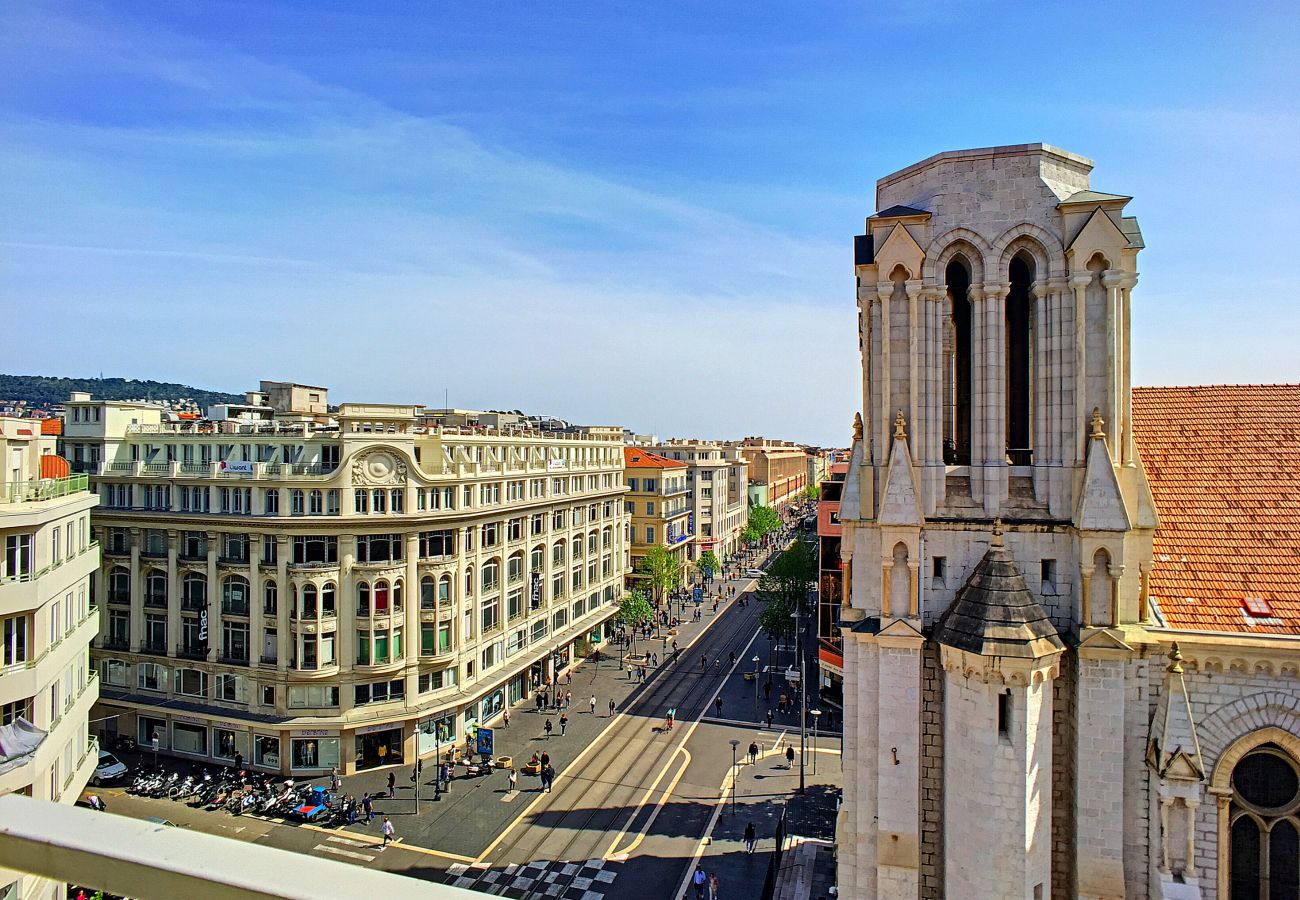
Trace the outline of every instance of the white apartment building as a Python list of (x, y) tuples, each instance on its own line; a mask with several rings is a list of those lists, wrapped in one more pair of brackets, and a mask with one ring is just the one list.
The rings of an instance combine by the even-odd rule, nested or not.
[[(37, 419), (0, 418), (0, 542), (4, 550), (0, 565), (0, 795), (18, 793), (53, 802), (74, 803), (97, 764), (98, 745), (88, 737), (88, 718), (99, 687), (89, 660), (89, 646), (97, 630), (98, 615), (90, 603), (90, 579), (99, 562), (98, 548), (90, 537), (90, 509), (97, 503), (84, 475), (69, 476), (67, 463), (55, 455), (57, 430)], [(58, 897), (64, 889), (61, 883), (0, 869), (0, 895), (9, 900)]]
[(717, 442), (682, 439), (671, 439), (666, 442), (650, 445), (647, 449), (670, 459), (687, 463), (687, 484), (690, 491), (691, 516), (690, 527), (695, 536), (690, 552), (692, 561), (698, 559), (703, 552), (710, 550), (721, 559), (727, 558), (739, 547), (741, 533), (748, 519), (747, 486), (748, 465), (738, 448)]
[(161, 748), (181, 757), (227, 763), (237, 754), (259, 769), (306, 775), (338, 765), (344, 772), (426, 756), (487, 724), (603, 639), (621, 592), (627, 557), (622, 442), (598, 436), (424, 426), (420, 406), (343, 404), (333, 418), (282, 417), (269, 424), (207, 422), (168, 424), (151, 408), (77, 398), (67, 403), (65, 441), (71, 458), (96, 462), (91, 479), (103, 502), (94, 520), (106, 552), (95, 589), (105, 612), (93, 659), (104, 677), (100, 709), (106, 732), (127, 733), (146, 744), (157, 733)]

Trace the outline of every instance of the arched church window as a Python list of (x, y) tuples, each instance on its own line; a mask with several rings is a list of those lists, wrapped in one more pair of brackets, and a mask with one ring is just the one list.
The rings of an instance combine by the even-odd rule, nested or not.
[(969, 293), (970, 281), (970, 270), (964, 258), (959, 255), (950, 262), (944, 272), (949, 294), (950, 312), (945, 351), (945, 409), (944, 450), (945, 462), (950, 465), (969, 465), (971, 460), (972, 368), (972, 317)]
[(1006, 445), (1008, 461), (1013, 465), (1031, 465), (1031, 373), (1032, 369), (1031, 314), (1030, 288), (1034, 279), (1033, 260), (1022, 252), (1011, 259), (1008, 274), (1010, 287), (1005, 306), (1006, 363)]
[(1112, 592), (1110, 568), (1111, 560), (1109, 553), (1104, 549), (1098, 549), (1094, 555), (1092, 573), (1088, 580), (1087, 605), (1085, 612), (1085, 625), (1103, 626), (1115, 624), (1111, 621), (1111, 598)]
[(1300, 778), (1296, 763), (1278, 745), (1264, 744), (1241, 759), (1233, 770), (1229, 859), (1231, 900), (1292, 900), (1300, 895)]

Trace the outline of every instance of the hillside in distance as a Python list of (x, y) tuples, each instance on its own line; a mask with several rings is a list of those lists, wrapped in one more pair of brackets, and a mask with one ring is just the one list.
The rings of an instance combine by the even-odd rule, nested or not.
[(121, 400), (141, 399), (166, 400), (193, 399), (202, 409), (212, 404), (243, 402), (243, 395), (205, 390), (182, 384), (120, 378), (74, 378), (32, 375), (16, 375), (0, 374), (0, 401), (24, 400), (32, 408), (46, 407), (64, 402), (72, 391), (87, 391), (96, 399)]

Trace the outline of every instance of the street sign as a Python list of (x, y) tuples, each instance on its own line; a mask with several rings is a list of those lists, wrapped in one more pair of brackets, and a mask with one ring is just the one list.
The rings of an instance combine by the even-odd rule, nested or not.
[(493, 729), (487, 728), (479, 728), (477, 732), (477, 747), (478, 753), (487, 756), (492, 756), (494, 753)]
[(694, 587), (692, 596), (695, 604), (698, 605), (702, 604), (703, 600), (703, 591), (701, 586)]

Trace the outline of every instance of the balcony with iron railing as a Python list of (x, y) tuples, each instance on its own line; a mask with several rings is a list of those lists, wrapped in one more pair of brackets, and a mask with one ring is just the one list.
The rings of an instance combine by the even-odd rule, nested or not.
[(196, 644), (184, 643), (176, 647), (175, 656), (182, 659), (199, 660), (205, 660), (208, 654), (208, 649), (206, 645)]

